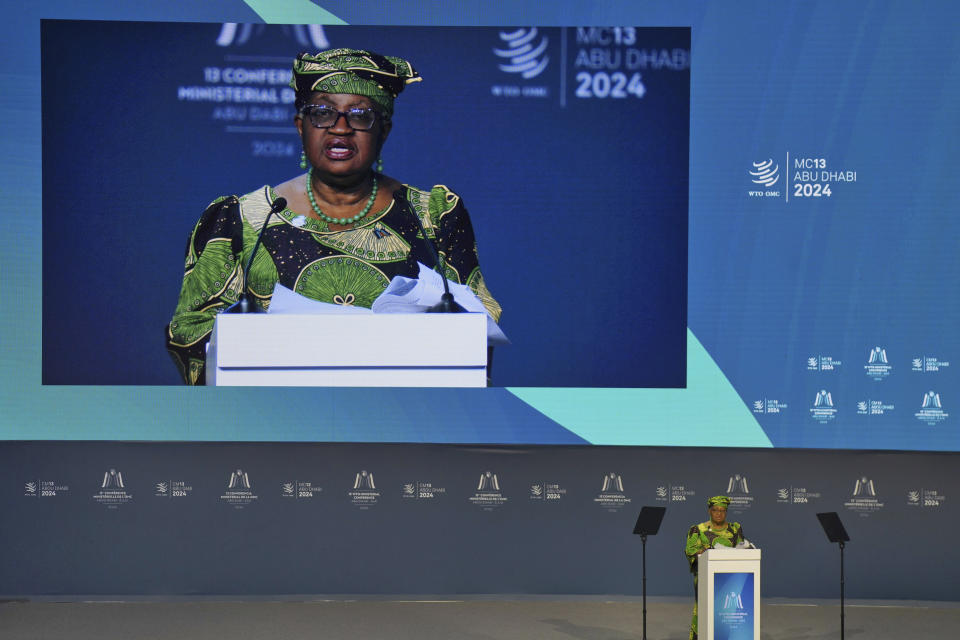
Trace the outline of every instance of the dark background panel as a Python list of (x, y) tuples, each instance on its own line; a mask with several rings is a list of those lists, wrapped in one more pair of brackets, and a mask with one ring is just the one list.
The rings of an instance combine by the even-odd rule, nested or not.
[[(483, 593), (640, 594), (640, 539), (630, 533), (641, 505), (667, 506), (661, 531), (648, 540), (648, 593), (687, 596), (691, 585), (682, 547), (690, 525), (707, 519), (706, 498), (727, 491), (732, 476), (746, 477), (748, 493), (735, 492), (728, 519), (741, 522), (748, 537), (763, 549), (763, 597), (838, 597), (840, 552), (826, 538), (814, 514), (821, 511), (838, 511), (852, 539), (846, 550), (846, 596), (853, 598), (957, 600), (945, 559), (949, 557), (948, 532), (957, 528), (955, 454), (776, 450), (573, 447), (466, 447), (415, 445), (156, 443), (4, 443), (0, 448), (0, 507), (5, 515), (0, 537), (0, 595), (78, 594), (158, 595), (163, 594)], [(95, 502), (104, 472), (119, 469), (132, 500), (113, 510)], [(247, 471), (256, 500), (238, 510), (222, 501), (232, 470)], [(495, 473), (504, 502), (488, 511), (473, 503), (481, 474)], [(612, 512), (600, 504), (603, 477), (611, 472), (620, 476), (628, 504)], [(355, 475), (365, 470), (374, 476), (377, 503), (365, 510), (351, 503)], [(156, 497), (156, 482), (183, 479), (192, 489), (186, 497)], [(310, 482), (321, 489), (309, 499), (283, 497), (284, 482)], [(47, 480), (68, 488), (54, 496), (30, 496), (25, 483)], [(403, 498), (406, 483), (430, 483), (439, 490), (432, 499)], [(563, 492), (558, 500), (533, 500), (531, 486), (558, 485)], [(853, 496), (855, 481), (864, 476), (872, 481), (876, 496)], [(781, 489), (802, 497), (804, 488), (809, 502), (780, 502)], [(867, 500), (867, 510), (850, 508), (856, 499)], [(919, 502), (911, 499), (911, 492), (924, 492)]]

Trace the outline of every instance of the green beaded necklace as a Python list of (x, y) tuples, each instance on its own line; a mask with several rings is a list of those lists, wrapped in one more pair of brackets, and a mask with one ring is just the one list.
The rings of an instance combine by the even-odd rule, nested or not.
[(364, 208), (357, 214), (351, 217), (345, 218), (335, 218), (327, 215), (320, 209), (316, 202), (312, 187), (312, 167), (307, 171), (306, 184), (306, 193), (313, 210), (319, 218), (328, 223), (332, 224), (345, 225), (354, 223), (366, 217), (373, 205), (377, 195), (378, 189), (378, 181), (375, 173), (373, 177), (372, 192)]

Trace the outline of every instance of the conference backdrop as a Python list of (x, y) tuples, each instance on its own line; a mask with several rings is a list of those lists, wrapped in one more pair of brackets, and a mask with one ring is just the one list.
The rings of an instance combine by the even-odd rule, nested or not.
[[(47, 21), (36, 30), (17, 29), (9, 43), (10, 92), (7, 181), (25, 196), (10, 202), (6, 289), (7, 376), (14, 438), (114, 438), (493, 442), (822, 447), (957, 450), (960, 437), (950, 410), (958, 374), (951, 362), (957, 343), (958, 301), (949, 291), (957, 279), (955, 193), (950, 187), (957, 93), (954, 67), (929, 62), (956, 58), (946, 21), (890, 4), (875, 8), (783, 5), (775, 21), (755, 6), (595, 13), (571, 6), (562, 18), (619, 27), (358, 28), (251, 24), (250, 5), (227, 3), (167, 17), (220, 23), (186, 24)], [(296, 172), (296, 136), (289, 132), (289, 97), (282, 82), (290, 51), (371, 42), (421, 60), (426, 80), (399, 98), (397, 124), (385, 156), (387, 170), (414, 184), (450, 183), (474, 211), (481, 257), (491, 288), (505, 306), (503, 325), (515, 343), (497, 351), (493, 390), (379, 391), (377, 403), (360, 402), (354, 390), (244, 392), (159, 388), (121, 389), (116, 384), (173, 385), (177, 377), (159, 342), (176, 296), (183, 243), (199, 212), (212, 198), (284, 179)], [(529, 78), (509, 70), (510, 37), (535, 42), (542, 74)], [(343, 21), (307, 2), (287, 15), (334, 23), (361, 19), (345, 4)], [(517, 8), (504, 11), (503, 24), (541, 16), (540, 25), (560, 22), (560, 15)], [(451, 24), (477, 21), (472, 14), (446, 9), (421, 21)], [(93, 10), (65, 17), (135, 18), (137, 4), (122, 13)], [(266, 403), (276, 415), (268, 430), (249, 417)], [(689, 188), (683, 145), (690, 82)], [(375, 22), (408, 21), (384, 4)], [(648, 26), (692, 24), (690, 47), (683, 29)], [(43, 130), (43, 190), (38, 168)], [(44, 118), (35, 112), (41, 88)]]
[[(836, 551), (818, 528), (816, 511), (839, 511), (849, 531), (847, 593), (852, 597), (957, 599), (943, 568), (942, 532), (956, 529), (958, 349), (956, 154), (960, 46), (954, 5), (800, 3), (375, 3), (219, 0), (186, 6), (140, 0), (117, 5), (57, 0), (6, 12), (0, 58), (0, 181), (6, 233), (1, 236), (0, 462), (0, 593), (74, 593), (520, 592), (639, 593), (637, 539), (629, 533), (640, 505), (666, 504), (667, 518), (651, 549), (651, 593), (689, 594), (689, 580), (679, 548), (688, 525), (703, 519), (708, 495), (732, 493), (731, 514), (764, 549), (764, 596), (835, 596)], [(295, 51), (355, 43), (360, 33), (415, 59), (426, 79), (399, 97), (396, 127), (385, 153), (386, 172), (420, 187), (443, 182), (460, 192), (474, 219), (483, 266), (513, 344), (497, 350), (493, 388), (464, 390), (185, 388), (162, 350), (162, 331), (175, 302), (186, 235), (209, 200), (288, 178), (298, 170), (281, 72)], [(509, 72), (511, 42), (528, 37), (540, 76)]]

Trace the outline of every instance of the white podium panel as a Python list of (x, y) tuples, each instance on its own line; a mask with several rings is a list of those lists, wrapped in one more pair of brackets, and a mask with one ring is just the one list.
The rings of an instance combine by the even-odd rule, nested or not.
[(432, 314), (308, 315), (258, 313), (254, 314), (221, 314), (217, 316), (207, 353), (206, 381), (208, 385), (232, 386), (486, 387), (487, 339), (485, 313)]
[(760, 566), (761, 552), (757, 549), (740, 549), (722, 547), (708, 550), (698, 557), (698, 639), (703, 640), (760, 640)]

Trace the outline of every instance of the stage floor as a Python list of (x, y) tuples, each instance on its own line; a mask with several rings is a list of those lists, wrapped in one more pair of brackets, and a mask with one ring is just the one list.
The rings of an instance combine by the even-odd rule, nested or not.
[[(294, 596), (274, 598), (174, 597), (111, 600), (101, 597), (86, 599), (47, 597), (0, 601), (0, 635), (5, 640), (60, 638), (74, 640), (244, 640), (249, 639), (288, 640), (528, 640), (532, 639), (637, 640), (642, 637), (642, 606), (639, 598), (608, 596), (497, 596), (357, 596)], [(847, 601), (845, 637), (860, 640), (955, 638), (960, 628), (960, 602), (870, 601)], [(829, 640), (840, 637), (839, 602), (767, 599), (762, 602), (762, 640)], [(693, 599), (648, 598), (648, 640), (686, 640)]]

